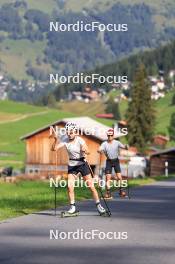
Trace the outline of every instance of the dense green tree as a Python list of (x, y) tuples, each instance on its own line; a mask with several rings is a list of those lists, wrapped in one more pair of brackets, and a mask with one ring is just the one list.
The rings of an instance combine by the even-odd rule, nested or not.
[(174, 105), (175, 107), (175, 92), (172, 98), (172, 105)]
[[(172, 86), (172, 82), (168, 81), (168, 72), (173, 69), (175, 68), (175, 60), (173, 59), (175, 55), (175, 41), (172, 41), (172, 42), (164, 46), (162, 46), (154, 50), (142, 52), (137, 53), (139, 54), (132, 55), (127, 58), (123, 59), (111, 64), (107, 64), (101, 67), (96, 67), (93, 71), (89, 72), (88, 73), (88, 74), (93, 73), (98, 73), (105, 76), (112, 75), (116, 75), (116, 73), (119, 75), (127, 75), (129, 80), (132, 81), (135, 75), (135, 73), (139, 65), (142, 63), (144, 64), (148, 74), (150, 75), (154, 75), (158, 76), (159, 70), (163, 70), (166, 83), (167, 86), (170, 87)], [(77, 85), (75, 84), (69, 84), (67, 88), (69, 88), (66, 90), (77, 90)], [(110, 91), (111, 87), (109, 84), (105, 83), (105, 88)], [(97, 88), (99, 87), (99, 83), (95, 83), (93, 88)], [(168, 49), (168, 52), (166, 52), (166, 49)], [(166, 61), (170, 61), (172, 63), (170, 63)]]
[(50, 19), (49, 15), (39, 10), (31, 9), (30, 9), (25, 13), (24, 18), (33, 23), (36, 23), (38, 26), (41, 32), (48, 32), (48, 27)]
[(10, 5), (7, 4), (0, 7), (0, 30), (8, 32), (12, 34), (12, 37), (15, 36), (15, 38), (23, 33), (22, 26), (22, 20), (17, 10)]
[(47, 102), (48, 107), (53, 107), (53, 109), (56, 105), (56, 100), (53, 94), (49, 93), (48, 95)]
[(169, 131), (170, 139), (174, 141), (175, 141), (175, 112), (174, 112), (171, 117), (169, 129), (168, 128)]
[(47, 106), (52, 108), (56, 107), (56, 100), (53, 94), (52, 93), (48, 93), (44, 95), (38, 99), (35, 103), (37, 105), (43, 106)]
[(143, 64), (141, 64), (138, 69), (135, 76), (131, 94), (131, 100), (129, 104), (126, 116), (128, 125), (128, 141), (130, 145), (133, 145), (137, 147), (141, 153), (144, 153), (148, 143), (152, 140), (154, 128), (155, 120), (155, 114), (151, 98), (151, 92), (148, 81), (147, 82), (147, 77), (145, 68)]

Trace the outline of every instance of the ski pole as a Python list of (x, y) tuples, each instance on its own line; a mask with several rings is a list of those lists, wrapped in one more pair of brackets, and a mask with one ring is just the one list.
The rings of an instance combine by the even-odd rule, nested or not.
[(56, 186), (54, 187), (55, 191), (55, 195), (54, 198), (55, 202), (54, 200), (55, 212), (55, 217), (56, 215), (56, 205), (57, 195), (56, 190)]
[(99, 153), (100, 157), (99, 164), (99, 176), (101, 172), (101, 155), (103, 154)]
[(128, 197), (130, 200), (130, 194), (129, 181), (129, 174), (128, 176), (129, 172), (129, 167), (128, 169), (129, 161), (129, 154), (127, 149), (127, 162), (126, 167), (127, 165), (126, 169), (127, 183)]
[[(54, 169), (53, 167), (53, 174), (54, 176), (54, 171), (56, 175), (57, 169), (57, 150), (55, 148), (57, 140), (57, 138), (52, 136), (51, 134), (49, 137), (49, 139), (53, 138), (54, 140), (53, 144), (51, 146), (51, 151), (55, 151), (55, 164), (56, 168)], [(56, 217), (56, 212), (57, 200), (56, 202), (57, 198), (57, 195), (56, 186), (54, 186), (54, 208), (55, 215)]]
[[(57, 210), (56, 206), (57, 208), (57, 192), (56, 188), (57, 188), (55, 185), (54, 190), (55, 188), (55, 194), (54, 199), (55, 199), (54, 203), (55, 207), (55, 215), (56, 217)], [(56, 161), (55, 162), (56, 168), (55, 169), (55, 173), (57, 173), (57, 151), (56, 149), (55, 155)], [(56, 175), (55, 174), (55, 176), (56, 176)]]
[[(109, 208), (105, 198), (104, 199), (103, 193), (100, 187), (97, 189), (99, 189), (101, 196), (107, 209), (107, 213), (109, 217), (112, 215), (112, 214)], [(87, 161), (86, 162), (89, 168), (92, 178), (94, 178), (94, 174), (92, 170), (92, 169)]]

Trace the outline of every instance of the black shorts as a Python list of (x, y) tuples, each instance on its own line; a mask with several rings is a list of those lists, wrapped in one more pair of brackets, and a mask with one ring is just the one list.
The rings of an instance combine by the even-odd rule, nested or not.
[(75, 175), (79, 173), (81, 173), (81, 174), (83, 177), (88, 175), (89, 173), (90, 175), (90, 170), (86, 162), (83, 163), (83, 164), (75, 166), (68, 166), (68, 174), (75, 174)]
[(112, 160), (107, 159), (106, 162), (105, 174), (111, 174), (112, 172), (112, 168), (114, 168), (115, 172), (115, 173), (119, 173), (121, 172), (120, 165), (118, 157), (117, 159), (110, 159)]

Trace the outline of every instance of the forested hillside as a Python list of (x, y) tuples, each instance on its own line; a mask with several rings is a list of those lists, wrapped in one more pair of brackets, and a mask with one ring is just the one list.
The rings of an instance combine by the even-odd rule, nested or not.
[[(164, 46), (158, 48), (151, 51), (140, 52), (135, 55), (132, 55), (115, 63), (105, 65), (97, 68), (92, 71), (94, 73), (98, 73), (105, 76), (112, 75), (124, 75), (128, 76), (129, 81), (132, 81), (136, 71), (136, 69), (141, 62), (145, 65), (148, 75), (157, 75), (161, 71), (165, 78), (166, 84), (168, 84), (168, 72), (173, 69), (175, 69), (175, 41), (172, 42)], [(58, 86), (55, 91), (56, 98), (59, 99), (63, 98), (67, 95), (70, 90), (81, 90), (83, 87), (83, 85), (69, 84), (71, 85)], [(111, 89), (111, 85), (106, 83), (103, 86), (106, 88)], [(93, 84), (93, 88), (99, 88), (99, 83)]]
[[(110, 63), (139, 50), (148, 49), (159, 46), (173, 38), (175, 34), (175, 7), (175, 1), (167, 0), (159, 4), (157, 2), (136, 0), (132, 1), (124, 0), (120, 3), (116, 0), (94, 1), (75, 0), (71, 1), (55, 0), (19, 1), (5, 0), (0, 0), (0, 70), (16, 79), (32, 79), (36, 80), (47, 81), (49, 72), (54, 71), (64, 74), (74, 73), (80, 71), (86, 71), (95, 67), (100, 66), (106, 63)], [(49, 21), (59, 21), (62, 23), (73, 23), (79, 20), (87, 22), (97, 21), (104, 23), (128, 24), (128, 32), (106, 32), (102, 34), (98, 32), (53, 32), (49, 32)]]

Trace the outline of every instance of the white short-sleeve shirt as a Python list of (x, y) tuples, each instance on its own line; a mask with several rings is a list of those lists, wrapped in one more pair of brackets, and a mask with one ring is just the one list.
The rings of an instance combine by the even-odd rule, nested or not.
[(121, 142), (117, 140), (113, 140), (113, 141), (109, 143), (108, 141), (103, 142), (100, 147), (100, 151), (103, 151), (105, 155), (108, 159), (114, 159), (118, 158), (119, 154), (119, 148), (125, 148), (125, 147)]
[(69, 166), (75, 166), (80, 165), (84, 162), (80, 161), (72, 160), (70, 159), (79, 159), (83, 157), (82, 146), (86, 144), (84, 140), (84, 139), (80, 138), (82, 137), (76, 136), (76, 137), (73, 141), (69, 141), (69, 140), (67, 137), (64, 142), (63, 142), (67, 150), (69, 158)]

